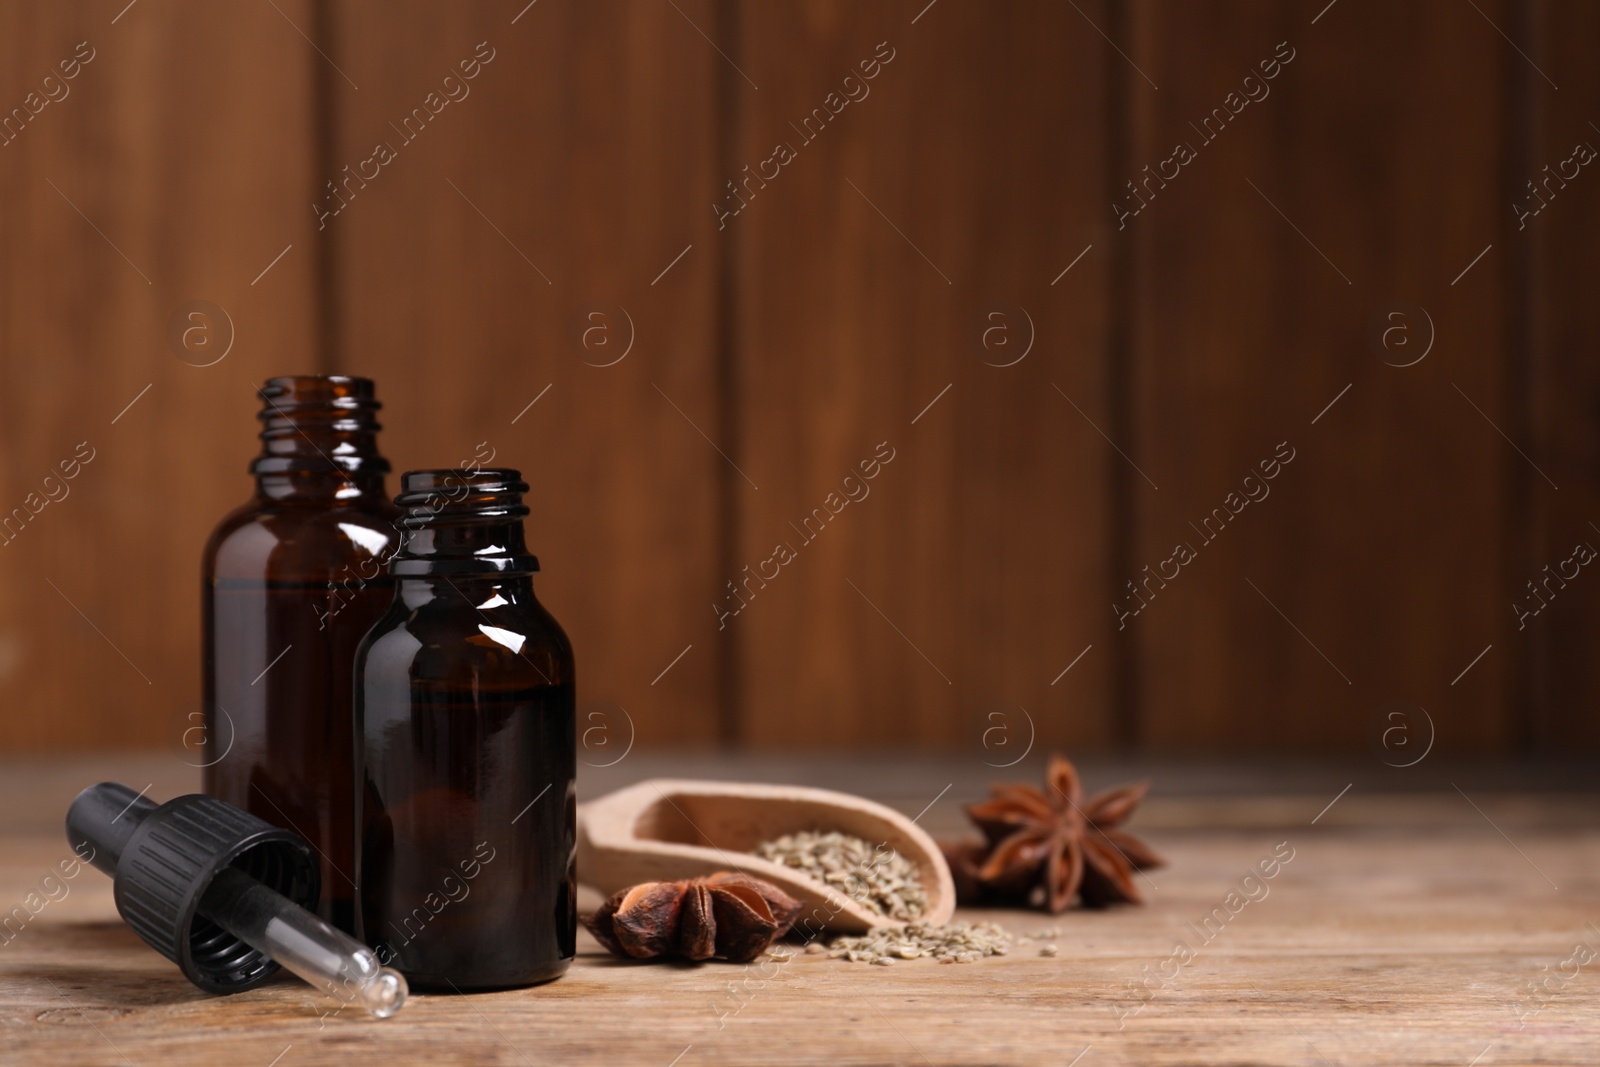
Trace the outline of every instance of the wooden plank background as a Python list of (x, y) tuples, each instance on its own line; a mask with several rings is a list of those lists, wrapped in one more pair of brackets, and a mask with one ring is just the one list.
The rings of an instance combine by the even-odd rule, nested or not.
[[(199, 706), (199, 557), (206, 535), (222, 514), (249, 498), (256, 384), (316, 351), (311, 217), (300, 194), (312, 179), (313, 62), (320, 62), (287, 20), (310, 26), (311, 3), (282, 0), (277, 7), (144, 2), (118, 16), (123, 4), (90, 1), (0, 8), (6, 114), (85, 42), (94, 56), (0, 153), (0, 498), (8, 515), (86, 442), (94, 458), (0, 550), (0, 679), (8, 708), (0, 736), (8, 749), (176, 744)], [(169, 321), (180, 308), (204, 299), (232, 319), (232, 349), (214, 366), (204, 344), (227, 345), (225, 320), (197, 324), (191, 348), (169, 342)], [(293, 249), (257, 285), (251, 283), (287, 245)]]
[[(1371, 714), (1392, 699), (1428, 707), (1446, 744), (1494, 751), (1511, 739), (1505, 598), (1493, 594), (1507, 560), (1519, 459), (1489, 424), (1514, 419), (1506, 376), (1508, 259), (1486, 259), (1455, 288), (1450, 281), (1485, 244), (1508, 239), (1498, 147), (1508, 141), (1506, 44), (1482, 18), (1447, 5), (1392, 6), (1347, 0), (1313, 24), (1303, 5), (1150, 4), (1137, 8), (1132, 60), (1153, 82), (1124, 66), (1133, 116), (1128, 173), (1171, 154), (1174, 139), (1194, 144), (1197, 155), (1118, 235), (1135, 243), (1132, 383), (1135, 449), (1160, 492), (1134, 478), (1136, 567), (1170, 556), (1175, 541), (1194, 545), (1198, 557), (1130, 623), (1140, 667), (1140, 735), (1157, 747), (1359, 743)], [(1396, 304), (1421, 305), (1440, 336), (1428, 356), (1411, 366), (1405, 348), (1372, 349), (1369, 323)], [(1224, 524), (1203, 525), (1229, 492), (1267, 494)], [(1257, 469), (1283, 442), (1296, 458), (1268, 482)], [(1491, 641), (1503, 647), (1452, 688), (1459, 671)], [(1233, 115), (1223, 102), (1230, 91), (1263, 96)], [(1413, 312), (1407, 328), (1420, 357), (1427, 323)], [(1216, 107), (1230, 120), (1193, 130)]]
[[(913, 25), (898, 8), (862, 15), (842, 1), (744, 8), (738, 54), (761, 91), (734, 80), (738, 134), (729, 170), (771, 154), (773, 141), (795, 142), (797, 158), (729, 224), (737, 269), (734, 307), (739, 456), (760, 491), (736, 479), (738, 568), (792, 542), (799, 556), (730, 623), (739, 669), (740, 738), (760, 743), (977, 746), (993, 725), (1022, 741), (1031, 720), (1049, 743), (1104, 744), (1110, 738), (1110, 660), (1096, 655), (1055, 688), (1049, 683), (1086, 645), (1107, 643), (1108, 468), (1097, 438), (1067, 397), (1106, 418), (1106, 261), (1091, 252), (1059, 286), (1049, 284), (1086, 246), (1104, 238), (1104, 54), (1072, 8), (940, 6)], [(892, 59), (810, 144), (791, 128), (879, 48)], [(800, 525), (884, 441), (894, 456), (859, 503), (849, 504), (818, 533)]]
[[(1594, 338), (1600, 331), (1600, 304), (1592, 296), (1592, 280), (1600, 275), (1600, 199), (1575, 179), (1557, 193), (1524, 230), (1508, 235), (1526, 273), (1517, 294), (1525, 309), (1528, 336), (1517, 366), (1529, 394), (1528, 421), (1539, 460), (1561, 491), (1539, 495), (1534, 531), (1513, 581), (1517, 589), (1568, 557), (1580, 540), (1600, 549), (1600, 481), (1600, 367), (1596, 367)], [(1600, 148), (1600, 118), (1588, 104), (1600, 91), (1600, 70), (1585, 58), (1584, 44), (1600, 32), (1600, 11), (1589, 5), (1544, 2), (1521, 14), (1542, 74), (1527, 66), (1517, 70), (1520, 92), (1540, 101), (1511, 178), (1518, 201), (1527, 201), (1526, 181), (1541, 181), (1571, 155), (1577, 142)], [(1593, 751), (1600, 742), (1600, 680), (1593, 667), (1600, 623), (1581, 581), (1574, 581), (1518, 636), (1538, 659), (1530, 674), (1531, 739), (1537, 745)], [(1547, 74), (1560, 89), (1552, 91)]]
[[(0, 9), (0, 107), (9, 113), (85, 40), (95, 57), (0, 152), (0, 509), (61, 490), (43, 479), (85, 441), (95, 458), (0, 551), (0, 747), (19, 749), (175, 745), (198, 698), (196, 561), (210, 526), (249, 494), (256, 383), (270, 374), (325, 370), (377, 377), (395, 470), (456, 463), (486, 445), (530, 477), (542, 596), (574, 637), (592, 763), (639, 744), (969, 748), (1000, 764), (1023, 743), (1175, 751), (1360, 749), (1387, 700), (1428, 708), (1445, 751), (1594, 750), (1599, 588), (1577, 578), (1520, 630), (1511, 605), (1599, 521), (1600, 384), (1591, 365), (1599, 196), (1585, 170), (1522, 229), (1511, 205), (1592, 129), (1594, 12), (1554, 0), (1184, 4), (674, 0), (416, 2), (80, 0)], [(201, 299), (226, 309), (234, 344), (218, 364), (169, 340), (171, 318)], [(1211, 544), (1196, 528), (1283, 441), (1296, 456)], [(494, 56), (411, 140), (396, 127), (473, 54)], [(317, 203), (382, 140), (396, 156), (319, 227)], [(1230, 113), (1226, 98), (1276, 56), (1269, 94)], [(1180, 543), (1196, 546), (1177, 578), (1128, 596)], [(1177, 177), (1132, 191), (1181, 141), (1195, 145)], [(1228, 119), (1214, 141), (1195, 127), (1217, 107)]]
[[(385, 449), (399, 470), (464, 461), (486, 440), (500, 463), (521, 468), (532, 486), (529, 538), (544, 566), (538, 593), (569, 632), (578, 656), (581, 701), (596, 763), (609, 758), (598, 742), (623, 745), (632, 721), (642, 743), (707, 743), (719, 738), (719, 666), (709, 599), (717, 582), (720, 458), (695, 427), (714, 432), (718, 413), (715, 220), (698, 203), (715, 183), (716, 63), (689, 21), (711, 26), (711, 5), (543, 4), (518, 13), (502, 4), (438, 5), (334, 4), (331, 53), (361, 90), (333, 78), (333, 171), (370, 153), (375, 139), (396, 143), (398, 157), (329, 224), (334, 249), (337, 325), (328, 347), (333, 368), (377, 378), (385, 404)], [(494, 57), (409, 144), (392, 127), (485, 41)], [(688, 646), (694, 646), (656, 685), (651, 682)], [(685, 258), (651, 284), (687, 245)]]

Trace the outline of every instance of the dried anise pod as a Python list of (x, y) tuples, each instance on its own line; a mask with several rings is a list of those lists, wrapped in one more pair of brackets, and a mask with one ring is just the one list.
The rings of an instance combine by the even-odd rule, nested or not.
[(1046, 791), (1022, 784), (994, 785), (991, 800), (969, 806), (968, 815), (985, 835), (985, 842), (943, 843), (960, 900), (974, 902), (989, 899), (1012, 902), (1026, 901), (1042, 892), (1044, 905), (1053, 914), (1066, 910), (1076, 893), (1085, 906), (1096, 907), (1119, 902), (1143, 902), (1133, 875), (1136, 870), (1163, 865), (1164, 860), (1137, 838), (1119, 828), (1149, 790), (1146, 781), (1102, 793), (1085, 803), (1076, 769), (1067, 758), (1053, 754), (1046, 773)]
[(743, 874), (725, 872), (686, 881), (643, 883), (615, 893), (584, 923), (593, 935), (616, 956), (644, 959), (678, 956), (699, 962), (714, 957), (742, 963), (756, 958), (788, 930), (803, 905), (772, 884)]

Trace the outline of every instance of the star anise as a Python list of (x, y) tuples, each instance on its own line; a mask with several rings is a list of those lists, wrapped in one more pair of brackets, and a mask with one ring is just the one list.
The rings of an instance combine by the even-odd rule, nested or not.
[(593, 935), (613, 953), (621, 957), (645, 959), (674, 956), (700, 961), (716, 957), (736, 962), (752, 961), (788, 930), (803, 905), (769, 882), (744, 875), (724, 872), (685, 881), (643, 883), (615, 893), (584, 923)]
[(985, 899), (1027, 903), (1042, 895), (1044, 906), (1053, 914), (1066, 910), (1076, 893), (1085, 906), (1096, 907), (1119, 902), (1143, 902), (1133, 875), (1139, 869), (1163, 865), (1164, 860), (1137, 838), (1118, 828), (1148, 792), (1147, 781), (1125, 786), (1097, 795), (1085, 804), (1077, 771), (1068, 759), (1053, 754), (1047, 770), (1045, 791), (1023, 784), (994, 785), (991, 800), (969, 806), (968, 815), (983, 832), (987, 841), (948, 844), (944, 846), (960, 898), (976, 902)]

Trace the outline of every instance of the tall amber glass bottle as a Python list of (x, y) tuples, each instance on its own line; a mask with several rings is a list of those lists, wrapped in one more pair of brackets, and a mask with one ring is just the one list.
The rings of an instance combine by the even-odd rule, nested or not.
[(203, 562), (203, 702), (207, 718), (204, 790), (308, 839), (321, 861), (321, 916), (348, 932), (356, 932), (355, 777), (352, 673), (356, 646), (392, 600), (393, 586), (385, 566), (398, 545), (397, 510), (388, 500), (383, 479), (390, 466), (379, 453), (373, 383), (361, 378), (300, 376), (271, 379), (260, 391), (263, 452), (250, 464), (258, 485), (253, 500), (224, 518), (206, 545)]
[(404, 545), (389, 567), (397, 583), (392, 607), (368, 634), (356, 658), (357, 718), (363, 779), (360, 854), (364, 935), (385, 962), (401, 970), (413, 987), (448, 991), (529, 985), (555, 978), (566, 969), (575, 953), (575, 732), (573, 655), (565, 633), (535, 598), (531, 578), (539, 564), (524, 545), (522, 493), (528, 488), (515, 470), (410, 471), (402, 479)]

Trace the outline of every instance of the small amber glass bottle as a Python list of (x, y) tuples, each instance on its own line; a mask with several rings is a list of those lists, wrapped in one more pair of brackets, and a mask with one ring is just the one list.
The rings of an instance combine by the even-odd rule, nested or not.
[(402, 478), (404, 544), (388, 568), (397, 582), (392, 606), (364, 639), (356, 659), (356, 713), (362, 779), (360, 869), (364, 937), (417, 988), (460, 991), (529, 985), (557, 978), (575, 954), (575, 730), (573, 658), (568, 639), (534, 596), (531, 576), (539, 566), (524, 544), (522, 494), (528, 488), (515, 470), (414, 470)]
[(321, 861), (320, 915), (345, 931), (355, 933), (355, 780), (352, 673), (356, 646), (393, 599), (387, 561), (398, 546), (397, 509), (388, 501), (383, 480), (389, 466), (378, 451), (373, 383), (361, 378), (300, 376), (270, 379), (260, 390), (263, 452), (250, 466), (258, 484), (255, 498), (223, 519), (206, 545), (203, 560), (203, 705), (207, 720), (203, 786), (205, 791), (306, 838)]

